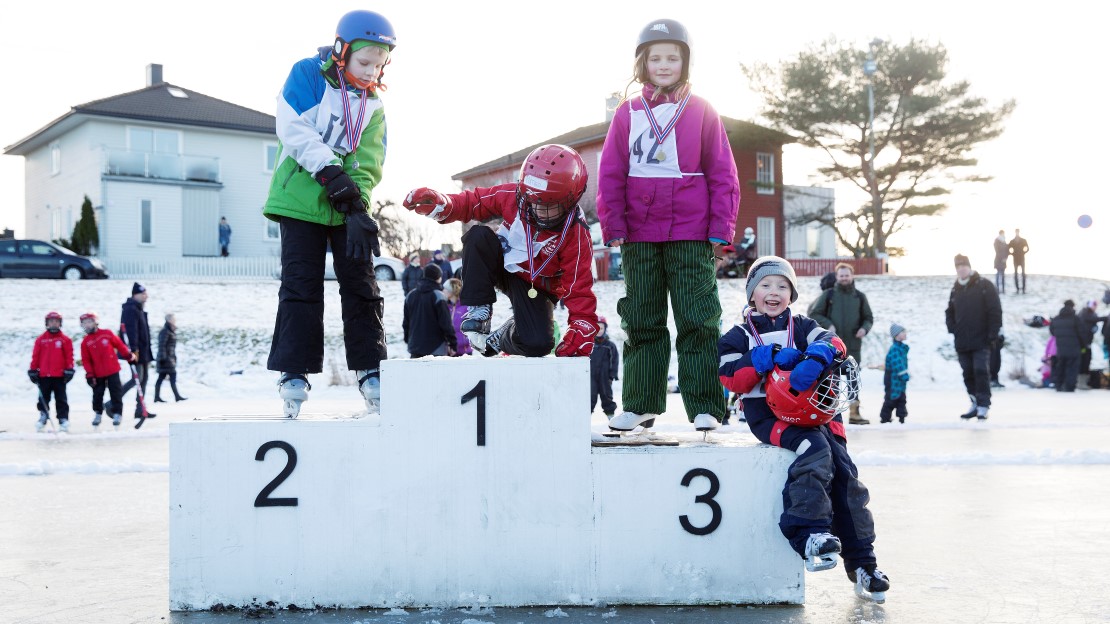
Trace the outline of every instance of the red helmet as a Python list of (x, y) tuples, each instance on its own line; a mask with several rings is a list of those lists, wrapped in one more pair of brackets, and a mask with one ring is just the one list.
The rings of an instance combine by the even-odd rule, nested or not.
[(63, 318), (61, 314), (55, 311), (51, 311), (46, 314), (44, 322), (48, 324), (51, 319), (55, 319), (59, 321), (60, 324), (63, 320)]
[(79, 318), (80, 322), (84, 322), (85, 320), (90, 319), (95, 323), (98, 323), (98, 315), (94, 312), (87, 312), (82, 314)]
[[(548, 144), (534, 149), (526, 158), (521, 167), (517, 189), (518, 204), (525, 217), (534, 226), (543, 229), (553, 229), (562, 225), (567, 216), (576, 206), (586, 188), (588, 176), (585, 164), (580, 155), (570, 147), (557, 144)], [(558, 207), (557, 214), (541, 216), (537, 213), (536, 205), (550, 208)]]
[(858, 395), (859, 387), (858, 367), (852, 357), (822, 374), (815, 386), (799, 392), (790, 386), (790, 371), (784, 371), (776, 366), (767, 378), (766, 385), (766, 400), (772, 411), (778, 419), (788, 424), (803, 427), (817, 427), (829, 422), (839, 413)]

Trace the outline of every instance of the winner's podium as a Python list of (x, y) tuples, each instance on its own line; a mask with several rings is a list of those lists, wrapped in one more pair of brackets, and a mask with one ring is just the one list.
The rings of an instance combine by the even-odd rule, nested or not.
[(591, 444), (588, 358), (437, 358), (383, 361), (381, 414), (358, 418), (214, 418), (170, 425), (170, 608), (185, 610), (273, 601), (277, 605), (358, 607), (579, 605), (592, 604), (796, 604), (804, 602), (803, 564), (776, 528), (782, 505), (781, 491), (793, 454), (780, 449), (740, 442), (715, 442), (715, 438), (751, 438), (710, 434), (709, 444), (691, 430), (679, 446), (596, 447)]

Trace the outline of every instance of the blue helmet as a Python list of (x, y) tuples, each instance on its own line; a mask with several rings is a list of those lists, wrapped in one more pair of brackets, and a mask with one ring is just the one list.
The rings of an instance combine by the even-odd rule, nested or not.
[(337, 25), (334, 45), (332, 51), (333, 58), (340, 63), (345, 62), (351, 43), (357, 40), (363, 40), (385, 44), (391, 52), (396, 47), (396, 39), (395, 32), (390, 22), (383, 16), (375, 12), (363, 10), (350, 11), (342, 17)]

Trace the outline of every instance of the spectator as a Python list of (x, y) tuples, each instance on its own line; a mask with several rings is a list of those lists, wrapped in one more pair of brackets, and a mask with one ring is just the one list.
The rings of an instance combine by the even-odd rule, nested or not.
[(461, 323), (468, 309), (466, 305), (461, 303), (462, 281), (456, 278), (447, 279), (443, 288), (446, 298), (456, 336), (456, 347), (454, 355), (459, 356), (472, 354), (472, 349), (468, 337), (461, 331)]
[(1076, 314), (1074, 301), (1069, 299), (1064, 302), (1064, 306), (1057, 316), (1053, 318), (1049, 326), (1051, 334), (1056, 340), (1056, 360), (1052, 370), (1052, 381), (1057, 392), (1074, 392), (1076, 388), (1084, 334), (1081, 324)]
[(954, 335), (954, 345), (963, 374), (964, 385), (971, 402), (971, 408), (960, 417), (965, 419), (976, 418), (983, 420), (987, 419), (991, 401), (991, 393), (989, 368), (991, 343), (997, 340), (1002, 327), (1002, 312), (999, 297), (993, 285), (980, 277), (971, 267), (968, 257), (958, 253), (954, 260), (957, 277), (952, 289), (945, 314), (947, 330)]
[(1054, 336), (1050, 336), (1046, 344), (1044, 355), (1042, 358), (1042, 365), (1041, 369), (1042, 377), (1042, 387), (1047, 388), (1052, 387), (1054, 378), (1053, 371), (1056, 367), (1056, 340)]
[(403, 336), (412, 359), (429, 355), (440, 356), (453, 355), (456, 347), (455, 329), (452, 324), (446, 296), (441, 290), (440, 282), (442, 275), (440, 268), (435, 263), (430, 263), (423, 268), (423, 277), (416, 287), (405, 297), (403, 323)]
[[(143, 401), (146, 391), (149, 374), (149, 364), (153, 361), (148, 316), (143, 308), (148, 298), (147, 288), (135, 281), (132, 290), (132, 296), (123, 303), (121, 317), (121, 336), (129, 350), (136, 354), (135, 367), (138, 376), (141, 393), (137, 391), (136, 397), (135, 418), (141, 418), (144, 407)], [(136, 381), (134, 377), (122, 386), (122, 395), (136, 387)], [(157, 415), (147, 410), (146, 418), (153, 418)]]
[(999, 376), (1001, 365), (1001, 355), (1002, 349), (1005, 343), (1005, 337), (1001, 329), (998, 337), (999, 338), (991, 343), (990, 366), (990, 384), (992, 389), (1001, 389), (1005, 387), (999, 380)]
[(41, 431), (49, 419), (49, 402), (52, 395), (55, 400), (56, 413), (60, 430), (68, 433), (69, 407), (66, 386), (75, 373), (72, 340), (61, 331), (63, 318), (60, 313), (52, 311), (45, 316), (45, 331), (36, 340), (28, 373), (30, 380), (37, 386), (38, 394), (37, 406), (40, 413), (40, 417), (36, 426), (36, 431)]
[[(822, 293), (808, 308), (807, 315), (825, 328), (837, 334), (845, 343), (848, 354), (861, 364), (861, 353), (862, 339), (870, 330), (873, 324), (873, 315), (866, 295), (857, 289), (854, 284), (854, 269), (850, 264), (841, 263), (836, 266), (836, 285)], [(849, 423), (863, 425), (871, 422), (860, 415), (859, 397), (851, 402), (849, 409)]]
[(591, 394), (591, 413), (596, 408), (599, 398), (605, 415), (610, 419), (614, 416), (617, 406), (613, 398), (612, 382), (618, 379), (619, 363), (619, 356), (617, 347), (609, 338), (607, 332), (608, 325), (605, 318), (599, 316), (599, 330), (594, 340), (594, 348), (590, 356)]
[(451, 262), (446, 257), (443, 251), (439, 249), (435, 249), (433, 252), (432, 264), (433, 263), (440, 267), (442, 275), (441, 284), (453, 277), (454, 273), (451, 267)]
[(407, 296), (412, 290), (416, 288), (424, 276), (421, 265), (420, 257), (419, 253), (414, 251), (409, 256), (409, 263), (404, 270), (401, 277), (402, 285), (403, 295)]
[(994, 263), (994, 267), (996, 272), (995, 281), (995, 286), (1000, 294), (1005, 292), (1005, 272), (1007, 263), (1009, 256), (1009, 246), (1005, 238), (1004, 230), (999, 230), (998, 235), (994, 241), (994, 250), (995, 254)]
[[(1025, 254), (1029, 251), (1028, 242), (1020, 236), (1020, 229), (1015, 229), (1015, 237), (1009, 242), (1008, 249), (1013, 259), (1015, 283), (1015, 292), (1025, 294), (1026, 288)], [(1019, 285), (1018, 276), (1018, 272), (1020, 268), (1021, 280)]]
[(1092, 355), (1093, 340), (1097, 332), (1097, 324), (1107, 320), (1108, 316), (1098, 317), (1097, 312), (1098, 300), (1088, 300), (1086, 306), (1077, 314), (1081, 330), (1081, 352), (1078, 373), (1078, 388), (1083, 389), (1089, 389), (1088, 380)]
[(737, 251), (742, 269), (742, 274), (746, 274), (747, 269), (757, 257), (757, 240), (754, 229), (750, 227), (746, 227), (744, 231), (744, 236), (737, 245)]
[(218, 228), (219, 238), (219, 242), (221, 249), (221, 257), (229, 257), (229, 247), (232, 230), (226, 218), (221, 216)]
[(154, 402), (166, 402), (160, 398), (160, 387), (164, 380), (168, 378), (170, 387), (175, 397), (175, 402), (183, 401), (188, 399), (179, 393), (176, 383), (176, 328), (175, 315), (170, 313), (165, 315), (165, 323), (159, 334), (158, 343), (157, 370), (158, 376), (155, 386), (155, 395)]

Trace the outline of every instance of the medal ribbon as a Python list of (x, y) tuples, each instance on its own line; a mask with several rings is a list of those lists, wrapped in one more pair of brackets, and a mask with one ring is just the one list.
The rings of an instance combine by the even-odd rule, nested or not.
[[(749, 307), (745, 315), (745, 319), (752, 336), (758, 346), (764, 346), (764, 343), (758, 331), (756, 330), (752, 321), (752, 309)], [(788, 335), (787, 348), (794, 348), (794, 326), (793, 315), (788, 318)], [(772, 320), (772, 328), (773, 326), (773, 318)]]
[(656, 137), (656, 141), (657, 145), (661, 145), (669, 133), (673, 130), (684, 110), (690, 98), (689, 92), (680, 102), (674, 115), (665, 127), (661, 127), (654, 115), (646, 99), (641, 95), (640, 100), (643, 106), (648, 120)]
[(555, 256), (559, 248), (560, 248), (572, 222), (577, 217), (578, 207), (576, 206), (571, 214), (567, 215), (562, 232), (559, 236), (554, 252), (542, 263), (538, 269), (534, 268), (533, 240), (531, 228), (524, 214), (519, 215), (523, 222), (527, 243), (528, 263), (530, 281), (534, 284), (535, 279), (550, 262)]
[(365, 113), (367, 97), (367, 90), (361, 90), (360, 105), (357, 118), (352, 126), (351, 121), (351, 107), (347, 93), (347, 84), (343, 76), (344, 70), (340, 67), (338, 73), (338, 78), (342, 93), (345, 128), (346, 133), (350, 147), (350, 153), (354, 153), (361, 137), (361, 131)]

